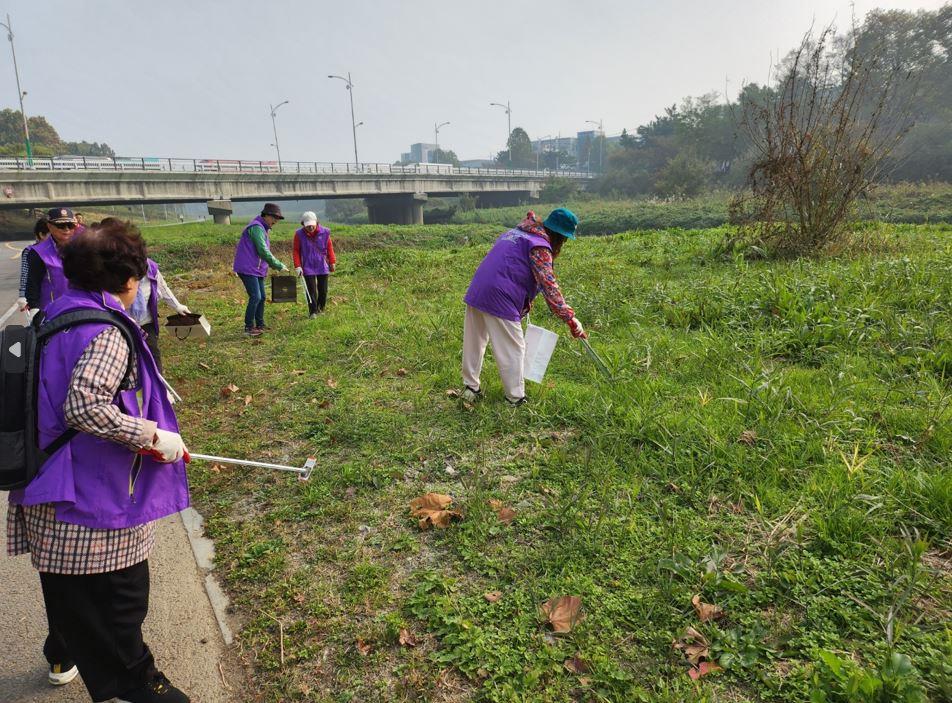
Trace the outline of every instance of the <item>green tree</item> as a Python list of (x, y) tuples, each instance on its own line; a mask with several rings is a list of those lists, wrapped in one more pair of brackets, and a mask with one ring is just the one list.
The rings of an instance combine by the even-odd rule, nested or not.
[(495, 161), (500, 167), (526, 169), (535, 168), (535, 156), (529, 136), (522, 127), (516, 127), (512, 131), (507, 142), (507, 150), (499, 153)]
[(454, 151), (450, 150), (437, 149), (430, 153), (430, 163), (446, 164), (450, 164), (459, 168), (459, 160)]

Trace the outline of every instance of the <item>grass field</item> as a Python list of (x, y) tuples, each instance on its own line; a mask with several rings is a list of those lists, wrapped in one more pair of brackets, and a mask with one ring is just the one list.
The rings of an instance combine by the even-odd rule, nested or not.
[[(216, 544), (217, 563), (241, 622), (238, 647), (255, 672), (256, 695), (265, 701), (940, 701), (952, 699), (952, 469), (952, 306), (952, 226), (894, 226), (873, 253), (780, 263), (714, 260), (718, 230), (627, 233), (569, 243), (557, 265), (567, 297), (615, 374), (614, 384), (602, 378), (540, 301), (531, 319), (562, 334), (544, 384), (530, 385), (528, 406), (508, 408), (489, 357), (482, 373), (486, 398), (470, 406), (448, 393), (458, 389), (464, 289), (499, 226), (489, 224), (436, 227), (349, 227), (333, 231), (339, 260), (326, 315), (308, 321), (304, 305), (267, 305), (268, 334), (255, 341), (241, 335), (244, 292), (229, 270), (239, 227), (201, 225), (145, 230), (153, 252), (180, 298), (212, 320), (214, 336), (204, 345), (162, 340), (168, 377), (185, 399), (177, 408), (187, 443), (195, 451), (299, 463), (314, 453), (320, 466), (308, 484), (280, 474), (195, 463), (190, 470), (194, 499)], [(409, 501), (430, 491), (451, 495), (462, 518), (443, 530), (419, 530)], [(582, 618), (568, 634), (553, 634), (538, 606), (551, 597), (580, 596)], [(695, 681), (687, 654), (720, 666)], [(289, 262), (289, 224), (273, 237), (279, 258)], [(693, 627), (694, 649), (674, 648)], [(499, 506), (513, 509), (514, 520), (500, 520)]]

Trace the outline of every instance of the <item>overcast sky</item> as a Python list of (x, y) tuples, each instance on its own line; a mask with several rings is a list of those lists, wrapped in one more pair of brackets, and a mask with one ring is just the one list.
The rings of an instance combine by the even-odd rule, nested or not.
[[(455, 150), (461, 159), (484, 158), (505, 146), (506, 114), (488, 103), (511, 101), (513, 125), (525, 128), (531, 136), (572, 135), (600, 118), (611, 135), (637, 126), (685, 96), (737, 90), (744, 81), (764, 82), (772, 61), (792, 48), (811, 24), (849, 26), (852, 3), (838, 0), (425, 0), (336, 2), (293, 0), (0, 0), (0, 11), (11, 15), (27, 114), (44, 114), (67, 140), (106, 141), (121, 155), (269, 159), (274, 155), (269, 104), (291, 100), (278, 111), (278, 130), (283, 160), (347, 161), (353, 159), (348, 98), (344, 83), (326, 76), (351, 72), (355, 90), (360, 161), (392, 162), (415, 141), (432, 142), (434, 121), (451, 121), (440, 133), (441, 146)], [(0, 47), (0, 107), (18, 107), (9, 45)], [(943, 0), (855, 0), (855, 12), (860, 18), (873, 7), (937, 10)]]

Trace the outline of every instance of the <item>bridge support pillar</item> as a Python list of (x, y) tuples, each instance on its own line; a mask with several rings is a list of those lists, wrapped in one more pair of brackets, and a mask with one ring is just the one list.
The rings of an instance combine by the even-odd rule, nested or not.
[(233, 211), (232, 201), (228, 200), (213, 200), (207, 202), (207, 207), (209, 212), (213, 217), (215, 224), (231, 224), (231, 215)]
[(378, 196), (365, 198), (365, 202), (368, 209), (369, 220), (371, 224), (423, 224), (423, 204), (427, 199), (426, 193), (415, 193), (411, 195), (391, 196)]

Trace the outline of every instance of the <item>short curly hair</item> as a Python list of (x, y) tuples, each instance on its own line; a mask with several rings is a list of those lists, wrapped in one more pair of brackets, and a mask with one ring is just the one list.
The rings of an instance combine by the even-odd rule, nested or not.
[(87, 230), (78, 235), (74, 235), (62, 249), (63, 272), (72, 287), (90, 291), (105, 291), (115, 295), (125, 292), (130, 278), (140, 279), (146, 275), (147, 268), (146, 247), (139, 231), (131, 222), (113, 221), (94, 230)]

